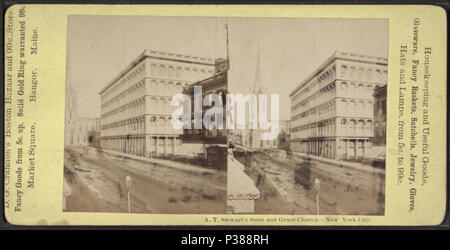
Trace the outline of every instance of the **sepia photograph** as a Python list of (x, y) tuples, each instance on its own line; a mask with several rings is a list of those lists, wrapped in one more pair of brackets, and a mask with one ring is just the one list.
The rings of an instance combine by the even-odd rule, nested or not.
[[(64, 194), (63, 209), (67, 212), (105, 212), (128, 213), (189, 214), (226, 213), (227, 157), (227, 134), (225, 129), (207, 129), (195, 125), (192, 129), (176, 126), (177, 122), (193, 121), (207, 111), (207, 106), (197, 108), (194, 85), (201, 89), (200, 95), (206, 96), (213, 93), (221, 98), (226, 96), (228, 75), (225, 19), (209, 18), (109, 16), (70, 16), (68, 22), (64, 170)], [(178, 106), (173, 104), (181, 95), (180, 103), (183, 109), (192, 98), (192, 117), (186, 114), (185, 119), (175, 115)]]
[(63, 212), (151, 213), (156, 214), (256, 214), (341, 215), (385, 215), (386, 108), (389, 31), (389, 22), (385, 19), (260, 18), (121, 16), (68, 16), (67, 39)]
[[(5, 9), (5, 130), (4, 213), (5, 225), (72, 228), (91, 226), (108, 227), (231, 229), (238, 227), (294, 229), (333, 227), (443, 227), (448, 203), (446, 160), (446, 115), (447, 37), (445, 5), (391, 5), (225, 4), (108, 4), (41, 5), (14, 4)], [(178, 246), (251, 245), (274, 240), (269, 234), (224, 233), (219, 238), (186, 230), (169, 241)]]
[[(230, 35), (230, 70), (229, 93), (244, 96), (241, 101), (244, 112), (236, 105), (234, 112), (236, 128), (229, 131), (231, 155), (228, 160), (228, 212), (243, 214), (358, 215), (384, 215), (385, 209), (386, 103), (389, 20), (377, 19), (316, 19), (298, 18), (292, 19), (268, 18), (254, 19), (229, 19)], [(239, 121), (239, 113), (245, 113)]]

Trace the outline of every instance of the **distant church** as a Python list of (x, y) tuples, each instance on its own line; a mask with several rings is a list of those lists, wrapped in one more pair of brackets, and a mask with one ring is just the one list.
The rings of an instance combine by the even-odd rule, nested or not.
[(80, 117), (78, 113), (77, 100), (77, 93), (74, 87), (70, 75), (69, 57), (66, 69), (66, 80), (65, 95), (66, 99), (65, 106), (65, 137), (64, 146), (87, 146), (89, 145), (94, 146), (95, 142), (96, 141), (94, 137), (100, 126), (99, 119), (94, 118)]
[[(259, 116), (260, 114), (258, 113), (256, 124), (256, 129), (250, 129), (253, 127), (250, 123), (245, 135), (247, 137), (243, 144), (247, 147), (253, 149), (274, 149), (278, 148), (278, 139), (270, 140), (261, 140), (261, 134), (269, 130), (260, 129), (261, 127), (259, 123)], [(256, 62), (255, 80), (253, 88), (252, 93), (257, 96), (260, 94), (268, 94), (266, 89), (262, 82), (261, 78), (260, 59), (260, 55), (259, 48), (258, 46)], [(270, 118), (270, 112), (271, 103), (270, 96), (267, 96), (267, 102), (268, 114), (266, 115), (269, 120)], [(259, 112), (259, 100), (256, 104), (258, 112)]]

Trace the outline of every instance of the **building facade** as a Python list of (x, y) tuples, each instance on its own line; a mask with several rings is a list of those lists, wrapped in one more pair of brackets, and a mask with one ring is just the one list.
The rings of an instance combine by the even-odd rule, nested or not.
[[(213, 76), (196, 82), (190, 85), (184, 89), (183, 94), (187, 95), (190, 99), (191, 107), (191, 116), (189, 121), (191, 124), (191, 129), (185, 128), (184, 127), (182, 136), (181, 136), (184, 147), (194, 148), (201, 146), (204, 152), (203, 156), (204, 164), (208, 167), (223, 170), (227, 170), (227, 153), (228, 149), (227, 144), (226, 113), (226, 95), (228, 91), (228, 72), (229, 66), (227, 60), (220, 58), (215, 60), (215, 72)], [(201, 119), (202, 129), (194, 129), (195, 109), (195, 104), (194, 87), (201, 87), (202, 93), (201, 97), (203, 98), (198, 105), (201, 105), (202, 115), (202, 119), (206, 112), (216, 105), (215, 101), (221, 102), (223, 108), (220, 110), (216, 110), (218, 117), (221, 117), (222, 121), (222, 128), (216, 126), (212, 128), (206, 128)], [(214, 101), (209, 94), (215, 94), (220, 98)], [(213, 115), (211, 122), (217, 122)], [(206, 100), (211, 106), (204, 105)]]
[(100, 91), (101, 101), (101, 134), (100, 144), (103, 149), (150, 157), (156, 155), (165, 155), (176, 154), (177, 149), (181, 144), (180, 136), (183, 131), (173, 127), (171, 122), (172, 114), (177, 107), (171, 106), (172, 97), (176, 94), (182, 93), (184, 88), (196, 81), (210, 77), (214, 74), (214, 59), (155, 51), (146, 51), (141, 54)]
[[(226, 95), (228, 92), (228, 64), (226, 60), (220, 58), (215, 60), (215, 74), (208, 78), (196, 82), (190, 85), (183, 90), (183, 93), (190, 98), (191, 108), (191, 129), (184, 129), (182, 138), (183, 142), (190, 143), (215, 144), (227, 144), (226, 113), (227, 108), (226, 103)], [(213, 106), (201, 105), (202, 112), (202, 116), (216, 104), (209, 94), (216, 94), (220, 99), (223, 109), (217, 112), (221, 112), (222, 122), (222, 128), (213, 127), (209, 129), (204, 127), (202, 120), (202, 129), (194, 129), (195, 109), (194, 87), (198, 86), (202, 88), (202, 97), (205, 100), (201, 100), (203, 105), (206, 100)], [(214, 124), (214, 117), (213, 115), (212, 121)]]
[(386, 142), (386, 117), (387, 111), (386, 107), (387, 101), (387, 85), (375, 88), (374, 95), (374, 136), (372, 140), (373, 145), (385, 146)]
[(90, 136), (98, 132), (96, 125), (96, 118), (81, 117), (77, 117), (77, 118), (66, 121), (65, 136), (65, 146), (90, 146), (90, 140), (91, 142)]
[(278, 138), (278, 143), (277, 141), (278, 147), (279, 149), (286, 150), (290, 150), (290, 120), (281, 120), (280, 122), (279, 129), (280, 127)]
[(341, 159), (354, 159), (366, 157), (372, 147), (370, 140), (374, 135), (373, 121), (374, 117), (374, 88), (387, 85), (387, 59), (383, 58), (342, 52), (337, 51), (330, 57), (291, 92), (290, 96), (291, 102), (291, 138), (290, 142), (291, 150), (328, 158)]

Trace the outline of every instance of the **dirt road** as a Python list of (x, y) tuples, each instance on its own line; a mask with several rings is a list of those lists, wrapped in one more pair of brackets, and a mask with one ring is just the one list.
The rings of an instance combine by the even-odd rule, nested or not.
[(65, 153), (65, 178), (72, 190), (72, 195), (67, 198), (67, 207), (65, 211), (128, 212), (127, 191), (124, 182), (127, 172), (133, 181), (130, 190), (131, 213), (181, 213), (185, 214), (194, 213), (226, 213), (226, 173), (222, 171), (207, 169), (200, 167), (190, 166), (185, 170), (178, 167), (164, 166), (110, 155), (106, 153), (97, 153), (94, 149), (82, 148), (66, 148)]
[(321, 181), (319, 196), (320, 214), (373, 215), (379, 215), (384, 214), (384, 188), (385, 178), (384, 174), (360, 171), (317, 161), (306, 161), (300, 157), (281, 153), (274, 153), (270, 156), (257, 153), (247, 164), (251, 164), (248, 175), (253, 178), (261, 192), (262, 199), (256, 202), (256, 212), (279, 214), (316, 214), (316, 192), (310, 187), (316, 177)]

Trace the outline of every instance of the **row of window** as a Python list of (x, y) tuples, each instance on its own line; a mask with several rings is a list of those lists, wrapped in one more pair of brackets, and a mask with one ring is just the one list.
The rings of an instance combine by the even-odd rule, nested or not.
[(137, 82), (136, 79), (141, 80), (144, 78), (145, 74), (145, 69), (144, 64), (142, 61), (141, 63), (137, 65), (132, 69), (131, 69), (126, 73), (114, 82), (112, 86), (105, 92), (102, 95), (102, 104), (106, 103), (107, 102), (112, 98), (118, 95), (117, 93), (122, 93), (129, 88), (134, 84)]
[(312, 107), (314, 107), (334, 97), (340, 97), (372, 100), (374, 91), (378, 87), (382, 85), (380, 84), (361, 83), (342, 81), (335, 82), (331, 83), (319, 91), (315, 94), (310, 96), (304, 100), (292, 106), (291, 111), (293, 116), (299, 115)]
[(337, 98), (316, 107), (310, 109), (292, 118), (292, 126), (297, 127), (330, 117), (338, 116), (357, 117), (373, 118), (374, 114), (372, 100), (358, 99)]
[(366, 81), (385, 82), (387, 79), (387, 70), (385, 67), (383, 68), (366, 67), (361, 65), (343, 64), (339, 66), (338, 74), (340, 77), (340, 79), (345, 79)]
[[(102, 126), (101, 133), (102, 136), (112, 136), (134, 134), (142, 134), (146, 133), (155, 134), (181, 134), (182, 130), (175, 129), (172, 124), (172, 118), (164, 116), (153, 116), (148, 118), (147, 124), (144, 118), (137, 119), (133, 119), (130, 121), (125, 121), (104, 126)], [(146, 130), (146, 125), (148, 127)]]
[[(142, 80), (137, 83), (124, 90), (116, 96), (101, 104), (102, 112), (105, 113), (110, 111), (116, 108), (126, 104), (136, 99), (145, 95), (145, 80)], [(104, 100), (103, 97), (102, 100)]]
[[(179, 80), (183, 81), (192, 82), (204, 79), (209, 77), (213, 75), (214, 71), (213, 66), (200, 66), (194, 67), (186, 63), (187, 66), (182, 67), (182, 66), (152, 63), (150, 66), (150, 75), (146, 77), (163, 78), (168, 78), (172, 80)], [(101, 96), (103, 100), (102, 104), (108, 102), (112, 97), (117, 96), (117, 92), (121, 93), (128, 88), (131, 83), (135, 79), (141, 79), (145, 77), (145, 64), (141, 62), (118, 80), (118, 82), (116, 81), (112, 87)]]
[(331, 65), (333, 66), (330, 66), (323, 72), (314, 78), (312, 79), (302, 87), (300, 91), (295, 95), (294, 96), (291, 101), (292, 103), (296, 103), (298, 101), (302, 100), (318, 91), (319, 90), (329, 83), (335, 80), (336, 76), (336, 70), (335, 65)]
[(313, 94), (323, 87), (324, 85), (336, 79), (336, 75), (337, 73), (339, 79), (346, 80), (353, 80), (363, 82), (369, 82), (386, 83), (387, 79), (387, 71), (386, 67), (369, 67), (360, 65), (344, 64), (340, 64), (338, 72), (336, 72), (336, 65), (332, 65), (322, 73), (316, 77), (312, 79), (300, 89), (296, 95), (294, 95), (291, 101), (294, 105), (299, 101), (301, 101)]
[(124, 120), (138, 116), (146, 114), (173, 115), (173, 112), (180, 106), (171, 106), (171, 98), (167, 97), (161, 97), (151, 96), (153, 97), (142, 98), (134, 102), (120, 108), (112, 111), (106, 114), (102, 115), (102, 120), (104, 125)]
[(190, 84), (186, 82), (158, 81), (151, 80), (147, 85), (148, 89), (144, 88), (144, 81), (142, 81), (142, 85), (137, 85), (140, 86), (130, 91), (126, 91), (115, 97), (103, 105), (102, 106), (102, 113), (110, 112), (111, 111), (129, 103), (130, 102), (147, 94), (165, 99), (179, 93), (182, 93), (184, 87), (188, 86)]
[(181, 79), (189, 81), (196, 81), (201, 80), (213, 75), (214, 71), (213, 70), (213, 66), (205, 67), (207, 66), (201, 67), (191, 67), (187, 66), (183, 67), (182, 66), (158, 64), (153, 63), (150, 67), (150, 76), (153, 77), (176, 79)]
[(332, 82), (312, 95), (301, 101), (291, 107), (291, 116), (295, 116), (307, 110), (312, 107), (314, 107), (323, 103), (336, 96), (336, 83)]
[(314, 137), (347, 136), (353, 136), (372, 137), (374, 132), (373, 131), (373, 125), (371, 119), (347, 119), (345, 118), (340, 120), (340, 124), (336, 124), (334, 119), (327, 120), (314, 123), (299, 127), (292, 131), (291, 132), (291, 139), (298, 139)]
[(103, 125), (107, 125), (118, 121), (125, 120), (141, 115), (143, 115), (145, 111), (145, 98), (143, 97), (133, 102), (120, 107), (120, 108), (114, 110), (102, 115), (102, 123)]
[(141, 134), (145, 133), (145, 120), (142, 118), (138, 119), (134, 119), (124, 122), (102, 126), (101, 132), (101, 136), (111, 136), (120, 135), (137, 134)]

